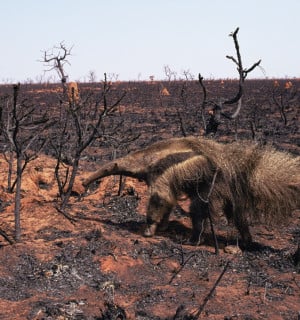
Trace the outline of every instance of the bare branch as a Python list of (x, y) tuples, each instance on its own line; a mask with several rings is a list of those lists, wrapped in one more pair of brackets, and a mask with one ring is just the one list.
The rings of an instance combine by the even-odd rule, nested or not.
[(203, 80), (204, 78), (202, 77), (200, 73), (199, 73), (198, 77), (198, 81), (203, 91), (203, 100), (201, 105), (202, 109), (206, 103), (207, 94), (206, 87), (204, 85)]
[(205, 107), (207, 103), (207, 91), (205, 86), (203, 82), (203, 78), (199, 72), (198, 77), (198, 81), (202, 89), (203, 95), (202, 103), (201, 104), (200, 109), (203, 126), (205, 133), (207, 128), (204, 114)]
[(246, 75), (251, 72), (257, 67), (260, 65), (261, 61), (261, 58), (260, 60), (253, 64), (252, 67), (248, 68), (250, 69), (245, 69), (244, 72), (245, 73), (247, 74), (244, 76), (246, 79)]
[[(20, 84), (15, 84), (13, 87), (12, 97), (7, 99), (4, 113), (2, 116), (0, 127), (5, 139), (8, 143), (8, 150), (11, 156), (5, 158), (9, 165), (8, 174), (8, 191), (12, 193), (15, 188), (15, 196), (14, 200), (15, 204), (14, 210), (15, 222), (15, 237), (16, 241), (19, 241), (21, 236), (21, 221), (20, 217), (21, 205), (21, 193), (22, 175), (28, 163), (35, 158), (45, 144), (46, 138), (42, 138), (41, 134), (48, 126), (48, 118), (46, 117), (46, 113), (41, 115), (35, 113), (36, 108), (27, 104), (27, 99), (20, 99)], [(14, 156), (16, 159), (16, 177), (13, 183), (11, 176), (13, 171), (14, 161)], [(34, 147), (35, 150), (28, 151)]]
[[(101, 94), (99, 95), (88, 93), (87, 97), (77, 100), (73, 98), (69, 99), (69, 103), (63, 109), (57, 124), (58, 132), (53, 135), (51, 144), (55, 151), (57, 162), (55, 170), (55, 175), (59, 189), (59, 195), (61, 199), (60, 210), (65, 210), (71, 195), (81, 156), (85, 149), (101, 135), (101, 127), (104, 126), (104, 121), (107, 115), (111, 114), (119, 104), (126, 94), (126, 90), (114, 101), (109, 101), (109, 93), (111, 89), (111, 85), (107, 80), (106, 74), (104, 74), (104, 80)], [(65, 160), (67, 160), (67, 168), (64, 167)]]

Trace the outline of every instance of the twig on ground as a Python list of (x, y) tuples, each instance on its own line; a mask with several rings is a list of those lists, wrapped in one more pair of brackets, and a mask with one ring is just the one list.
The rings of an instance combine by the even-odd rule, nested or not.
[(74, 223), (77, 222), (77, 219), (68, 214), (66, 211), (61, 209), (57, 206), (55, 206), (55, 208), (59, 213), (63, 214), (63, 216), (69, 220), (72, 224), (76, 224)]
[(193, 320), (198, 320), (205, 307), (207, 303), (212, 297), (215, 290), (221, 280), (228, 268), (229, 264), (230, 261), (227, 261), (227, 262), (218, 278), (212, 288), (208, 294), (204, 299), (202, 305), (199, 307), (197, 312), (193, 318)]
[(174, 279), (182, 270), (189, 260), (195, 256), (195, 253), (192, 254), (182, 263), (180, 268), (175, 272), (174, 273), (171, 278), (168, 284), (171, 284)]
[(0, 229), (0, 234), (10, 245), (14, 244), (14, 241), (9, 238), (5, 231), (4, 231)]

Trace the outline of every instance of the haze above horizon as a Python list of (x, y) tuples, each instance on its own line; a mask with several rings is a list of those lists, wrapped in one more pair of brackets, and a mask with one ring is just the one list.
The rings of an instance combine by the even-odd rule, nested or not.
[(105, 72), (113, 79), (123, 81), (136, 80), (149, 80), (150, 75), (156, 80), (166, 80), (165, 65), (175, 72), (177, 78), (184, 78), (184, 72), (196, 78), (199, 72), (206, 79), (215, 79), (238, 78), (235, 64), (225, 56), (236, 54), (232, 37), (227, 36), (239, 26), (238, 37), (244, 68), (248, 68), (261, 59), (261, 68), (257, 68), (247, 77), (252, 78), (300, 78), (299, 62), (300, 44), (298, 38), (300, 27), (300, 1), (258, 0), (247, 1), (233, 0), (224, 1), (220, 0), (203, 1), (199, 0), (154, 0), (150, 1), (134, 0), (87, 0), (83, 1), (53, 0), (48, 3), (36, 0), (16, 1), (1, 0), (0, 5), (0, 25), (2, 32), (2, 46), (0, 72), (0, 83), (23, 82), (57, 81), (59, 79), (55, 71), (45, 72), (47, 68), (42, 64), (43, 51), (49, 50), (63, 42), (71, 51), (72, 55), (68, 59), (70, 64), (65, 66), (70, 81), (88, 81), (92, 72), (96, 80), (102, 80)]

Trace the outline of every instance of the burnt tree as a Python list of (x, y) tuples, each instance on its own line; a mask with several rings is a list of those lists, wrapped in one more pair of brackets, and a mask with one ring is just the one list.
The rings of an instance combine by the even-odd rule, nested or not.
[[(36, 158), (46, 142), (46, 138), (42, 134), (51, 124), (47, 115), (46, 112), (38, 110), (38, 106), (33, 106), (28, 103), (27, 99), (20, 99), (20, 84), (13, 85), (13, 92), (12, 96), (7, 96), (4, 106), (2, 105), (0, 129), (3, 136), (6, 142), (6, 147), (3, 153), (9, 165), (8, 176), (8, 184), (7, 188), (8, 192), (15, 192), (15, 206), (14, 210), (15, 220), (15, 240), (20, 242), (21, 236), (21, 225), (20, 221), (21, 203), (21, 193), (22, 175), (28, 163), (32, 160)], [(12, 180), (13, 172), (16, 172), (14, 181)]]
[(43, 59), (40, 61), (43, 62), (45, 67), (47, 67), (47, 72), (50, 71), (55, 70), (57, 73), (59, 77), (64, 89), (66, 89), (66, 85), (68, 77), (68, 76), (65, 70), (65, 65), (68, 64), (70, 65), (68, 58), (71, 55), (72, 47), (70, 48), (67, 47), (64, 42), (60, 42), (59, 46), (55, 46), (50, 50), (44, 51), (43, 54)]
[[(229, 99), (221, 99), (218, 103), (214, 101), (207, 101), (207, 95), (205, 86), (203, 82), (203, 78), (199, 73), (199, 83), (203, 91), (203, 100), (201, 106), (201, 116), (204, 126), (205, 131), (205, 135), (213, 135), (218, 131), (218, 127), (221, 123), (221, 118), (223, 117), (230, 120), (235, 120), (238, 116), (241, 110), (242, 106), (242, 99), (244, 92), (244, 83), (247, 76), (251, 72), (261, 64), (261, 60), (256, 62), (249, 68), (244, 68), (243, 66), (237, 34), (238, 34), (239, 28), (234, 31), (230, 35), (233, 39), (236, 52), (236, 57), (227, 55), (226, 58), (233, 61), (237, 68), (239, 76), (239, 81), (238, 90), (235, 96)], [(204, 110), (206, 105), (212, 105), (213, 107), (210, 112), (210, 116), (209, 120), (207, 124), (204, 116)], [(230, 113), (224, 111), (224, 107), (228, 105), (233, 105), (238, 104), (234, 112)]]
[(54, 130), (51, 139), (51, 145), (54, 151), (57, 161), (55, 169), (55, 174), (61, 200), (59, 209), (66, 214), (64, 211), (69, 201), (78, 170), (80, 160), (85, 149), (93, 143), (98, 138), (102, 136), (105, 125), (105, 118), (111, 115), (124, 97), (127, 92), (123, 91), (115, 101), (110, 102), (108, 97), (112, 86), (108, 83), (105, 74), (102, 88), (98, 94), (96, 91), (88, 91), (82, 94), (76, 99), (74, 89), (70, 95), (64, 95), (61, 100), (60, 112), (56, 120), (56, 130)]

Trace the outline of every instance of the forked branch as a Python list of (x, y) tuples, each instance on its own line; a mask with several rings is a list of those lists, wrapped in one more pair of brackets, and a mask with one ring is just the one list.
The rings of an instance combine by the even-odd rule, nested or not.
[[(51, 52), (47, 51), (44, 51), (44, 55), (42, 61), (47, 68), (50, 68), (46, 71), (56, 70), (60, 78), (62, 83), (65, 84), (67, 81), (68, 76), (65, 72), (64, 65), (70, 63), (67, 59), (67, 57), (71, 55), (71, 51), (73, 47), (69, 48), (67, 48), (63, 41), (58, 46), (54, 46)], [(57, 53), (53, 52), (57, 50)]]
[[(231, 60), (236, 64), (239, 75), (239, 88), (237, 93), (236, 96), (230, 99), (223, 102), (223, 105), (229, 105), (233, 104), (238, 103), (238, 104), (237, 108), (233, 114), (229, 114), (222, 112), (220, 114), (228, 119), (235, 119), (238, 115), (241, 109), (242, 104), (241, 100), (244, 92), (244, 82), (248, 74), (256, 68), (261, 63), (261, 59), (253, 64), (250, 68), (246, 69), (243, 68), (242, 60), (240, 52), (240, 49), (238, 41), (237, 36), (239, 29), (238, 27), (234, 32), (229, 35), (233, 38), (237, 57), (229, 56), (228, 55), (225, 57)], [(221, 105), (221, 109), (222, 111), (222, 107)]]

